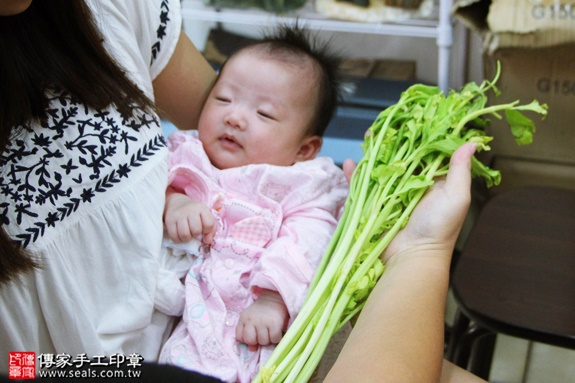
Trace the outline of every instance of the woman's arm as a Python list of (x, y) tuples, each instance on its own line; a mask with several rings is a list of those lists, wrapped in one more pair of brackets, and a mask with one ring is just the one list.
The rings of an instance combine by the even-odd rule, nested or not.
[(186, 130), (196, 129), (203, 104), (216, 78), (216, 73), (199, 51), (195, 47), (186, 34), (182, 31), (174, 53), (166, 66), (153, 82), (156, 104), (162, 116), (171, 121), (177, 128)]
[(445, 364), (442, 371), (445, 305), (449, 280), (449, 271), (451, 255), (470, 202), (470, 160), (476, 148), (468, 143), (453, 154), (447, 179), (436, 183), (418, 205), (413, 213), (407, 226), (397, 235), (384, 254), (386, 271), (370, 295), (351, 334), (331, 371), (325, 379), (325, 383), (344, 382), (439, 382), (442, 375), (449, 381), (454, 378), (478, 379), (450, 364)]

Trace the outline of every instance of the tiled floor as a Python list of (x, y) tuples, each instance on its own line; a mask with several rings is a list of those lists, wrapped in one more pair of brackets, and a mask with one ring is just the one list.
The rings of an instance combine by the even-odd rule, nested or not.
[(528, 342), (524, 340), (500, 335), (497, 341), (490, 379), (494, 383), (571, 383), (575, 382), (575, 351), (537, 343)]
[[(490, 383), (575, 383), (575, 350), (570, 350), (538, 343), (529, 342), (525, 340), (504, 335), (498, 335), (490, 378)], [(455, 310), (455, 304), (451, 296), (447, 308), (447, 321), (452, 320)]]

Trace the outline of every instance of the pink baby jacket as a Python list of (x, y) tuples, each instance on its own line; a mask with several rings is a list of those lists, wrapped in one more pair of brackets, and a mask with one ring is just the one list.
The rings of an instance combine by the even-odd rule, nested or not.
[(217, 232), (210, 248), (192, 246), (185, 251), (193, 256), (193, 264), (185, 279), (185, 306), (182, 320), (164, 346), (160, 356), (160, 362), (173, 364), (216, 377), (228, 382), (250, 382), (273, 349), (272, 345), (253, 350), (235, 340), (235, 329), (240, 313), (253, 303), (263, 288), (280, 292), (290, 314), (290, 324), (299, 310), (314, 272), (333, 234), (348, 192), (348, 184), (341, 169), (328, 157), (320, 157), (286, 167), (263, 164), (257, 164), (221, 170), (211, 164), (195, 134), (176, 132), (169, 137), (169, 184), (175, 189), (208, 206), (216, 217)]

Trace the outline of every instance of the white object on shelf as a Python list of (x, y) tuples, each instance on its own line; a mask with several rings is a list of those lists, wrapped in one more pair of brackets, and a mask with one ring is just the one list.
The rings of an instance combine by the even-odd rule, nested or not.
[(257, 9), (242, 9), (224, 8), (218, 9), (205, 5), (203, 0), (182, 0), (182, 18), (199, 21), (268, 27), (272, 27), (278, 23), (287, 24), (292, 24), (297, 21), (306, 28), (325, 31), (359, 33), (368, 34), (413, 37), (434, 38), (438, 47), (438, 87), (444, 91), (449, 90), (450, 59), (453, 42), (453, 27), (451, 15), (453, 0), (439, 0), (438, 15), (433, 19), (413, 19), (382, 23), (369, 23), (335, 20), (315, 12), (311, 1), (301, 9), (281, 15), (267, 12)]
[(368, 0), (369, 6), (365, 7), (357, 5), (348, 1), (334, 0), (314, 0), (315, 8), (318, 12), (335, 19), (351, 21), (377, 23), (394, 22), (416, 18), (432, 18), (434, 11), (434, 0), (421, 0), (420, 5), (416, 8), (411, 9), (393, 6), (388, 6), (384, 0)]

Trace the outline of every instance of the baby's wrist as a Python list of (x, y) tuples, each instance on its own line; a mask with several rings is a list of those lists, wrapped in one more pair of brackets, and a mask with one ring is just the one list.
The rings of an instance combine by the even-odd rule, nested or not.
[(262, 289), (259, 294), (257, 300), (263, 300), (271, 302), (279, 303), (284, 304), (283, 298), (281, 296), (279, 292), (272, 290), (266, 289)]

